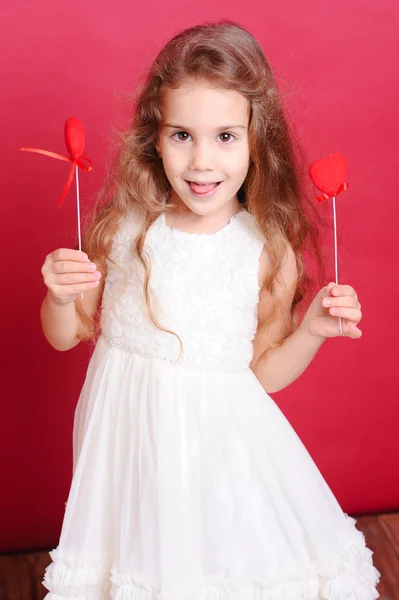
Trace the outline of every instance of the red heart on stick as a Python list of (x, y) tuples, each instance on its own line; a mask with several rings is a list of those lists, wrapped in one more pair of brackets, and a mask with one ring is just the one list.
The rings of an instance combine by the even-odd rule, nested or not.
[(323, 195), (316, 199), (320, 202), (327, 198), (332, 197), (347, 189), (348, 185), (346, 181), (348, 166), (346, 158), (342, 155), (338, 153), (332, 153), (328, 157), (315, 161), (310, 165), (309, 174), (312, 181), (317, 188), (324, 193)]

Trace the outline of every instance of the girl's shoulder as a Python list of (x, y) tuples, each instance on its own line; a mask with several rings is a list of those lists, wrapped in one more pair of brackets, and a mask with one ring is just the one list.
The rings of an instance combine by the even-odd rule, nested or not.
[(242, 228), (247, 237), (252, 239), (260, 244), (261, 243), (266, 243), (266, 238), (261, 230), (258, 225), (254, 216), (248, 210), (244, 209), (240, 213)]
[(253, 215), (244, 208), (239, 215), (240, 219), (241, 246), (256, 255), (267, 253), (268, 243), (267, 237), (262, 231), (258, 224), (254, 215)]
[(143, 219), (143, 214), (138, 207), (133, 206), (128, 208), (123, 214), (119, 216), (115, 232), (113, 238), (113, 243), (120, 243), (126, 241), (131, 241), (132, 237), (139, 234), (141, 230)]
[(113, 230), (111, 244), (110, 258), (116, 262), (120, 262), (130, 254), (131, 247), (141, 230), (142, 226), (142, 212), (135, 207), (129, 207), (123, 214), (119, 216)]
[[(248, 240), (251, 240), (252, 245), (256, 247), (259, 254), (259, 267), (258, 271), (259, 281), (259, 286), (262, 286), (272, 267), (271, 253), (271, 240), (260, 228), (252, 214), (245, 210), (243, 213), (243, 229)], [(289, 288), (297, 280), (297, 263), (295, 253), (293, 248), (289, 241), (285, 239), (281, 266), (280, 267), (280, 273), (282, 278)]]

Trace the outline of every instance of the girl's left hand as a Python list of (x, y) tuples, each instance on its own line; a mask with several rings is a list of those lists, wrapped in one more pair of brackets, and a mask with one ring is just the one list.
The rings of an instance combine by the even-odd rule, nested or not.
[(362, 336), (362, 332), (357, 326), (362, 318), (361, 305), (354, 289), (348, 285), (337, 285), (332, 282), (323, 288), (319, 292), (312, 302), (303, 320), (303, 325), (307, 327), (310, 333), (316, 337), (327, 338), (341, 336), (340, 329), (339, 316), (342, 320), (342, 335), (354, 339), (358, 339)]

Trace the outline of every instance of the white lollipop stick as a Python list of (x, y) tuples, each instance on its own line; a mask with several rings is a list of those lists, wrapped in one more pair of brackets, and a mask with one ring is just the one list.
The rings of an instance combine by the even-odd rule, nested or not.
[[(82, 251), (81, 234), (80, 212), (80, 203), (79, 182), (78, 170), (78, 166), (76, 163), (75, 170), (76, 186), (77, 208), (77, 215), (78, 233), (78, 237), (79, 251)], [(81, 299), (83, 299), (83, 291), (81, 294)]]
[[(336, 285), (338, 285), (338, 260), (337, 237), (337, 230), (336, 207), (336, 198), (337, 197), (333, 196), (333, 203), (334, 225), (334, 237), (335, 259), (335, 273)], [(339, 316), (340, 333), (341, 337), (343, 335), (342, 320), (341, 316), (340, 318)]]

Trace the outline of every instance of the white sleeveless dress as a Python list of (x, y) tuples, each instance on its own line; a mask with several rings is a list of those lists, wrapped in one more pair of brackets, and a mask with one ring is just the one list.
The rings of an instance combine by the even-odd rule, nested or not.
[(182, 338), (183, 354), (177, 363), (180, 347), (177, 337), (156, 328), (149, 319), (142, 290), (143, 268), (130, 254), (129, 246), (138, 229), (134, 218), (127, 219), (114, 238), (112, 254), (122, 269), (109, 262), (102, 307), (102, 334), (93, 353), (76, 412), (74, 435), (74, 473), (58, 547), (50, 553), (53, 561), (47, 569), (43, 583), (49, 591), (45, 600), (375, 600), (379, 575), (362, 533), (355, 528), (355, 520), (344, 513), (297, 434), (249, 368), (257, 319), (259, 257), (265, 243), (250, 214), (243, 210), (216, 234), (190, 234), (168, 227), (162, 214), (147, 233), (146, 250), (152, 261), (151, 292), (159, 322)]

